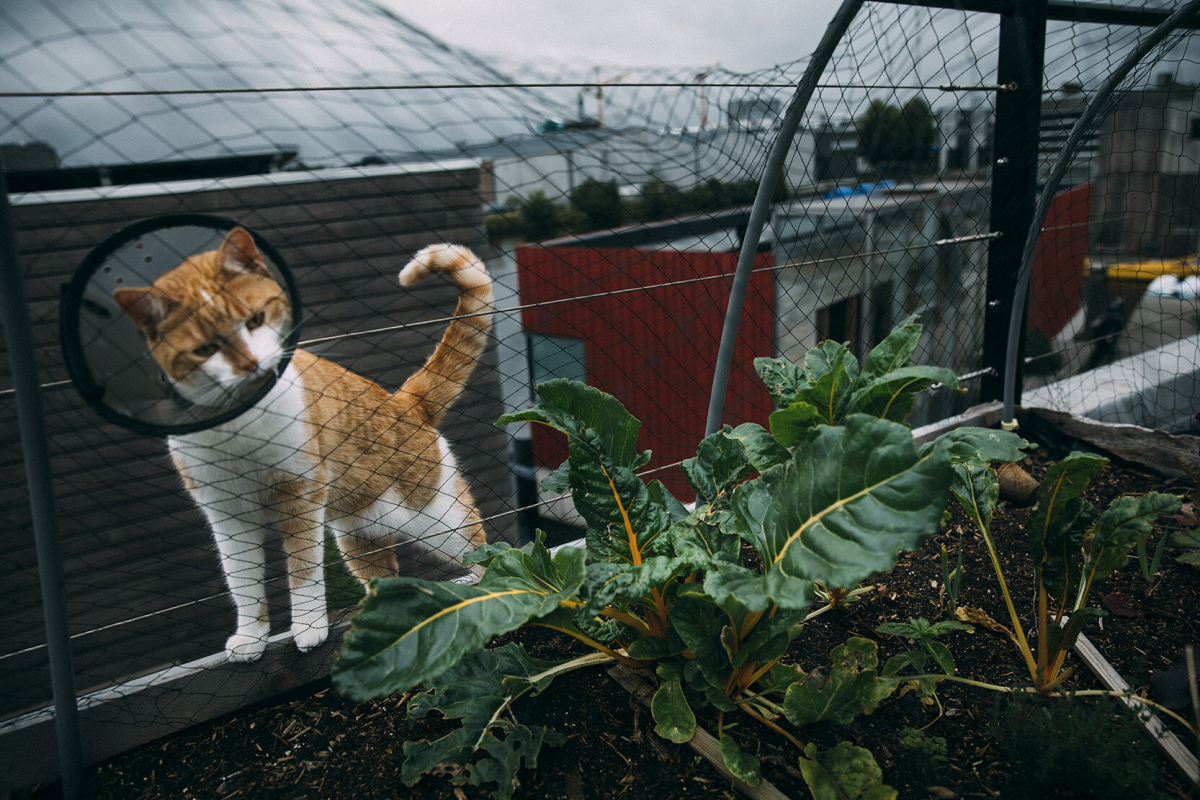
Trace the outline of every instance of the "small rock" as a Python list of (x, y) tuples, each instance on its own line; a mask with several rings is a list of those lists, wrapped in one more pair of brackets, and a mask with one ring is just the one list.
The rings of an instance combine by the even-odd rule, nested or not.
[(931, 798), (937, 798), (937, 800), (953, 800), (958, 797), (956, 792), (946, 787), (938, 785), (934, 785), (926, 787)]

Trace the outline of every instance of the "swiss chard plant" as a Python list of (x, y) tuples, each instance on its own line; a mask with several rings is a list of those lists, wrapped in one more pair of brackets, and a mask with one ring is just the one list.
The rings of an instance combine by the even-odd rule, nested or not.
[(1027, 443), (1012, 434), (997, 431), (991, 447), (980, 448), (978, 439), (956, 456), (951, 446), (955, 477), (951, 491), (983, 535), (1008, 611), (1015, 640), (1027, 666), (1034, 690), (1044, 693), (1055, 691), (1070, 674), (1063, 662), (1088, 622), (1104, 613), (1086, 604), (1094, 585), (1128, 563), (1130, 550), (1149, 537), (1156, 517), (1178, 512), (1182, 500), (1176, 495), (1151, 492), (1144, 495), (1118, 497), (1101, 513), (1083, 497), (1088, 484), (1107, 462), (1107, 458), (1075, 451), (1049, 469), (1029, 518), (1027, 529), (1029, 550), (1034, 568), (1036, 639), (1031, 647), (1014, 605), (989, 527), (999, 493), (996, 475), (986, 461), (1017, 461)]
[[(543, 746), (562, 741), (554, 732), (521, 723), (512, 706), (519, 696), (542, 691), (556, 676), (577, 668), (614, 661), (656, 675), (652, 709), (659, 735), (681, 743), (695, 735), (697, 710), (707, 708), (730, 772), (753, 786), (762, 780), (757, 758), (741, 750), (727, 728), (726, 715), (745, 715), (775, 730), (797, 745), (800, 769), (816, 798), (894, 797), (869, 751), (846, 742), (824, 752), (797, 737), (804, 725), (824, 720), (840, 725), (869, 712), (906, 677), (881, 675), (874, 642), (854, 637), (833, 651), (830, 667), (808, 671), (781, 661), (807, 617), (818, 586), (845, 591), (895, 564), (901, 550), (913, 550), (940, 527), (954, 476), (952, 461), (985, 431), (965, 432), (917, 451), (905, 419), (917, 392), (935, 383), (958, 387), (952, 372), (911, 364), (921, 329), (914, 317), (899, 327), (860, 366), (845, 346), (827, 342), (810, 351), (802, 367), (776, 358), (755, 361), (777, 405), (768, 428), (750, 423), (705, 437), (682, 469), (695, 493), (695, 507), (686, 507), (659, 481), (644, 482), (638, 473), (651, 459), (637, 444), (640, 423), (613, 397), (580, 383), (554, 379), (537, 387), (540, 405), (500, 420), (547, 425), (567, 435), (569, 459), (542, 484), (545, 490), (569, 492), (587, 527), (586, 548), (564, 547), (552, 555), (540, 539), (519, 549), (496, 543), (476, 550), (470, 558), (485, 569), (477, 585), (444, 584), (404, 577), (373, 580), (334, 667), (335, 686), (351, 698), (365, 699), (425, 688), (408, 704), (411, 716), (434, 710), (463, 724), (441, 740), (405, 743), (404, 780), (411, 783), (436, 766), (452, 765), (457, 781), (497, 784), (496, 796), (511, 797), (521, 764), (534, 766)], [(533, 660), (518, 643), (487, 651), (488, 641), (528, 623), (554, 629), (585, 643), (594, 653), (558, 663)], [(943, 651), (926, 647), (941, 664)]]

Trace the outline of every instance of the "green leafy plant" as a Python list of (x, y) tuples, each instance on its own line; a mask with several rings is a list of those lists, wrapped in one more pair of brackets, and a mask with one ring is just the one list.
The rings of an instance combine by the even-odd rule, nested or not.
[(1086, 605), (1093, 585), (1127, 564), (1129, 551), (1150, 534), (1153, 521), (1160, 515), (1176, 513), (1180, 507), (1179, 496), (1155, 493), (1117, 498), (1101, 513), (1082, 497), (1090, 481), (1108, 461), (1104, 458), (1075, 451), (1050, 468), (1041, 486), (1027, 526), (1030, 553), (1033, 559), (1036, 600), (1036, 650), (1029, 644), (1009, 591), (990, 531), (990, 522), (999, 493), (995, 474), (987, 462), (1019, 460), (1027, 443), (1014, 435), (999, 431), (990, 443), (975, 441), (961, 451), (950, 450), (956, 476), (951, 491), (983, 534), (1019, 648), (1025, 660), (1035, 690), (1045, 693), (1055, 690), (1071, 672), (1063, 669), (1064, 660), (1088, 621), (1104, 613)]
[(947, 615), (951, 618), (955, 617), (964, 571), (962, 561), (962, 541), (960, 536), (957, 543), (957, 559), (955, 568), (951, 570), (949, 566), (949, 560), (947, 551), (944, 545), (940, 547), (940, 556), (942, 576), (942, 590), (945, 594), (947, 607)]
[[(804, 623), (818, 585), (845, 591), (895, 564), (901, 550), (913, 550), (940, 527), (953, 477), (950, 450), (963, 447), (964, 436), (917, 450), (904, 419), (916, 392), (936, 382), (958, 386), (951, 372), (910, 363), (922, 328), (913, 317), (869, 353), (861, 370), (845, 346), (826, 342), (810, 352), (802, 368), (774, 358), (755, 362), (781, 408), (770, 418), (770, 430), (750, 423), (706, 437), (681, 468), (699, 499), (691, 512), (658, 481), (645, 483), (638, 473), (651, 458), (636, 447), (640, 425), (615, 398), (582, 384), (557, 379), (536, 387), (541, 404), (499, 420), (547, 425), (567, 435), (568, 460), (542, 484), (548, 491), (568, 491), (587, 526), (586, 549), (565, 547), (552, 556), (540, 539), (519, 549), (498, 543), (477, 549), (469, 559), (485, 568), (477, 586), (437, 583), (406, 577), (373, 580), (334, 667), (335, 686), (351, 698), (364, 699), (426, 687), (409, 705), (410, 715), (437, 709), (463, 726), (439, 741), (405, 743), (404, 780), (411, 783), (436, 765), (456, 765), (456, 781), (495, 782), (499, 798), (512, 796), (520, 764), (532, 765), (554, 733), (518, 723), (511, 710), (517, 697), (541, 690), (563, 672), (611, 661), (654, 672), (659, 685), (651, 703), (658, 734), (674, 742), (688, 741), (695, 732), (697, 709), (710, 708), (727, 767), (749, 785), (761, 782), (760, 764), (724, 731), (726, 714), (743, 714), (775, 730), (797, 746), (801, 771), (816, 797), (893, 797), (869, 751), (845, 742), (824, 753), (783, 727), (785, 719), (795, 730), (816, 722), (843, 724), (870, 711), (900, 683), (879, 675), (875, 643), (855, 637), (832, 651), (830, 668), (808, 672), (780, 661)], [(486, 652), (488, 640), (529, 623), (571, 635), (596, 652), (559, 663), (535, 661), (517, 643)], [(917, 637), (940, 664), (943, 656), (928, 630)]]
[(909, 727), (904, 727), (900, 732), (898, 743), (901, 748), (922, 757), (931, 764), (947, 763), (949, 760), (947, 754), (947, 743), (945, 738), (940, 736), (928, 736), (924, 731)]
[(936, 697), (936, 685), (940, 678), (935, 674), (929, 674), (926, 667), (930, 659), (947, 676), (954, 676), (956, 672), (953, 658), (947, 646), (937, 639), (943, 635), (952, 631), (973, 632), (973, 628), (961, 622), (951, 620), (931, 623), (924, 618), (915, 618), (903, 623), (886, 623), (876, 628), (877, 633), (902, 637), (915, 641), (918, 646), (912, 650), (895, 655), (886, 662), (881, 677), (893, 683), (905, 680), (929, 704), (938, 703), (940, 719), (942, 707)]
[(1152, 556), (1148, 556), (1148, 551), (1146, 538), (1138, 541), (1136, 546), (1139, 566), (1144, 582), (1144, 594), (1147, 598), (1151, 596), (1161, 580), (1161, 560), (1167, 543), (1170, 537), (1164, 533), (1159, 539)]
[(1174, 548), (1184, 551), (1176, 557), (1177, 563), (1196, 569), (1200, 569), (1200, 530), (1193, 529), (1174, 532), (1170, 537), (1170, 543)]

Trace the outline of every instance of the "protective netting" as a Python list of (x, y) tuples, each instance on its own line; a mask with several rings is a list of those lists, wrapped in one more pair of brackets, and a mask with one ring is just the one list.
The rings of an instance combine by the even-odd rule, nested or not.
[[(1196, 431), (1200, 394), (1195, 380), (1200, 359), (1200, 280), (1197, 263), (1200, 229), (1195, 211), (1200, 174), (1200, 106), (1197, 101), (1197, 51), (1194, 31), (1178, 30), (1145, 56), (1109, 96), (1096, 99), (1091, 122), (1080, 128), (1077, 147), (1066, 154), (1066, 170), (1052, 202), (1035, 259), (1026, 333), (1024, 406), (1067, 411), (1108, 422), (1130, 423), (1179, 433)], [(1095, 84), (1073, 79), (1050, 95), (1044, 119), (1057, 126), (1062, 143), (1092, 99), (1085, 89)], [(1101, 32), (1094, 29), (1079, 32), (1080, 46), (1094, 51)], [(1042, 172), (1049, 172), (1049, 159), (1043, 159)]]
[[(0, 5), (0, 134), (45, 403), (77, 687), (112, 698), (159, 671), (221, 654), (230, 636), (266, 633), (316, 648), (323, 598), (333, 625), (362, 591), (337, 548), (407, 574), (467, 579), (461, 561), (480, 519), (489, 541), (522, 542), (540, 527), (558, 541), (582, 534), (570, 503), (538, 485), (565, 457), (564, 443), (548, 431), (493, 425), (501, 414), (529, 406), (534, 385), (555, 377), (582, 380), (616, 396), (644, 423), (640, 446), (655, 451), (649, 469), (685, 502), (690, 494), (677, 467), (701, 438), (728, 291), (762, 169), (805, 60), (741, 75), (718, 67), (675, 69), (501, 67), (435, 39), (376, 3), (263, 0), (209, 4), (105, 0), (67, 11), (49, 0), (19, 0)], [(916, 360), (954, 369), (965, 392), (942, 387), (923, 393), (909, 421), (919, 425), (955, 414), (986, 398), (1002, 366), (984, 356), (990, 281), (1018, 266), (996, 261), (996, 139), (1015, 134), (999, 103), (1000, 19), (992, 14), (868, 2), (837, 49), (796, 137), (758, 247), (722, 420), (762, 422), (772, 405), (751, 364), (757, 355), (797, 358), (824, 338), (847, 342), (860, 355), (913, 313), (926, 325)], [(293, 386), (292, 418), (273, 405), (271, 433), (229, 422), (224, 444), (196, 444), (182, 481), (163, 441), (102, 422), (69, 384), (58, 346), (58, 289), (95, 244), (147, 216), (213, 213), (250, 228), (278, 249), (296, 277), (304, 308)], [(1044, 232), (1029, 305), (1027, 384), (1062, 404), (1062, 378), (1196, 340), (1195, 295), (1182, 296), (1195, 267), (1193, 205), (1200, 125), (1188, 38), (1177, 39), (1137, 75), (1080, 151)], [(49, 699), (37, 573), (7, 361), (0, 396), (4, 427), (0, 623), (0, 718), (15, 718)], [(1040, 131), (1020, 130), (1043, 176), (1097, 85), (1147, 30), (1144, 26), (1051, 22), (1047, 28)], [(482, 305), (452, 324), (456, 300), (479, 287), (438, 275), (402, 288), (396, 274), (425, 245), (463, 244), (484, 260), (493, 279), (492, 327), (481, 355), (469, 343), (487, 315)], [(162, 731), (271, 690), (215, 670), (164, 700), (112, 715), (113, 723)], [(444, 360), (475, 367), (449, 409), (423, 388), (395, 396), (425, 401), (464, 481), (454, 482), (428, 425), (397, 435), (405, 414), (387, 405), (453, 325), (467, 326), (445, 340)], [(1109, 265), (1170, 261), (1180, 297), (1129, 290)], [(177, 351), (237, 349), (259, 310), (231, 290), (218, 292), (234, 328)], [(331, 644), (294, 663), (327, 664)], [(465, 379), (439, 362), (432, 371), (454, 385)], [(1159, 378), (1145, 357), (1138, 380)], [(242, 637), (234, 655), (255, 655)], [(186, 318), (213, 311), (201, 302)]]

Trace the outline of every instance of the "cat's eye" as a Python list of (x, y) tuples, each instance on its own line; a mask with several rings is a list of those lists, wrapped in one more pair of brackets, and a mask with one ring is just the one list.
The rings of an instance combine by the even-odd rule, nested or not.
[(215, 342), (209, 342), (193, 349), (192, 353), (197, 356), (206, 358), (214, 354), (218, 351), (219, 347)]
[(248, 330), (253, 330), (263, 325), (265, 321), (265, 317), (264, 313), (260, 311), (249, 317), (246, 322), (246, 326)]

